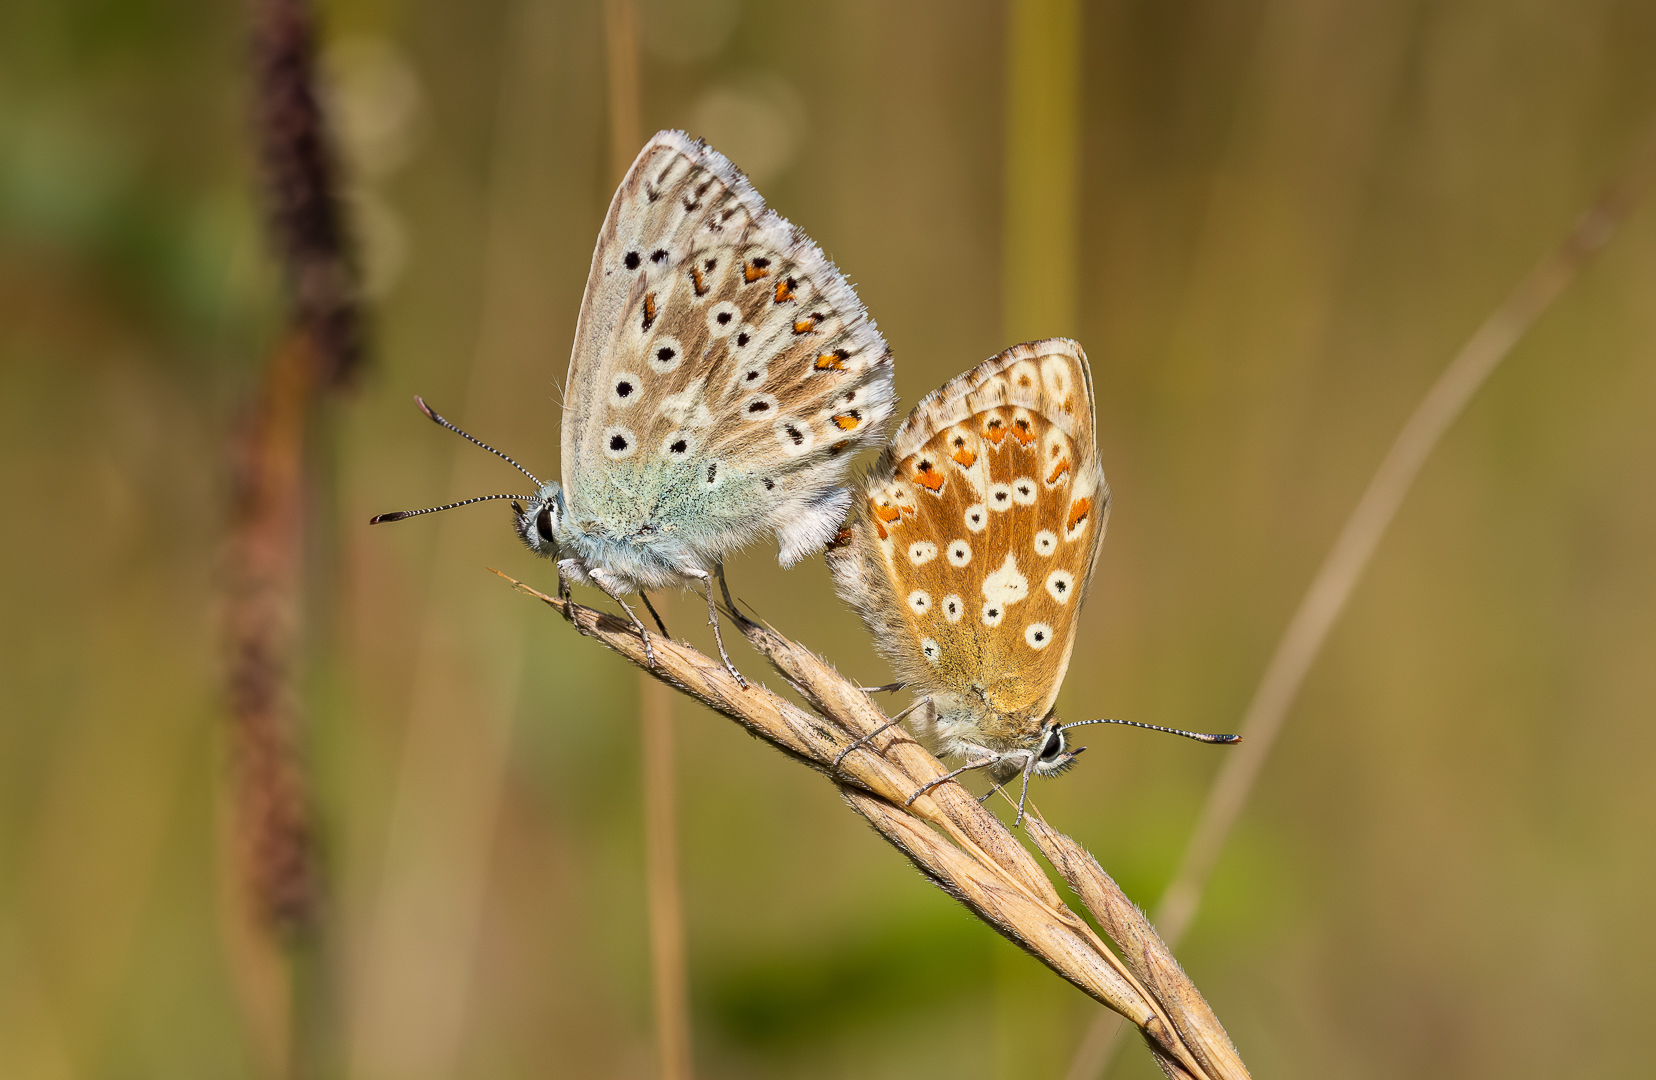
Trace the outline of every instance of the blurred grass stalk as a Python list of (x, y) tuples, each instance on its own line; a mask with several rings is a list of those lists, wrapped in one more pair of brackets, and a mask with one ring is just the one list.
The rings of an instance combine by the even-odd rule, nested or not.
[[(646, 863), (645, 875), (657, 1061), (661, 1080), (689, 1080), (693, 1075), (684, 926), (678, 864), (675, 763), (672, 723), (672, 696), (666, 685), (641, 671), (639, 693), (642, 794)], [(641, 88), (637, 14), (634, 0), (604, 0), (609, 106), (609, 136), (613, 174), (619, 184), (643, 142), (640, 115)], [(666, 607), (665, 593), (657, 601)]]
[(271, 1075), (308, 1075), (315, 1071), (311, 1023), (319, 1019), (321, 879), (299, 741), (294, 667), (303, 620), (306, 448), (308, 425), (325, 394), (347, 387), (361, 360), (357, 280), (340, 213), (328, 130), (315, 85), (314, 26), (304, 0), (253, 0), (250, 7), (256, 131), (271, 233), (290, 296), (289, 326), (271, 350), (259, 388), (237, 437), (224, 618), (228, 663), (232, 803), (228, 847), (239, 879), (228, 918), (243, 1007)]
[[(1133, 1021), (1168, 1076), (1196, 1080), (1239, 1080), (1250, 1076), (1215, 1016), (1142, 915), (1078, 844), (1046, 826), (1034, 810), (1027, 819), (1028, 833), (1120, 947), (1120, 960), (1085, 921), (1064, 904), (1036, 860), (1002, 823), (957, 782), (944, 783), (908, 805), (912, 793), (946, 773), (939, 760), (899, 728), (886, 731), (834, 768), (843, 749), (888, 723), (866, 693), (812, 652), (730, 610), (750, 642), (816, 710), (816, 718), (761, 685), (741, 689), (721, 663), (678, 641), (655, 637), (653, 677), (673, 685), (836, 782), (845, 800), (934, 883), (1015, 944), (1088, 995)], [(551, 606), (586, 636), (593, 637), (643, 668), (643, 645), (629, 622), (540, 592), (501, 574), (521, 590)]]
[[(1006, 8), (1001, 248), (1002, 343), (1079, 333), (1078, 306), (1082, 17), (1080, 0), (1010, 0)], [(1052, 1074), (1061, 1068), (1070, 1036), (1054, 987), (1007, 950), (995, 950), (995, 1074), (1001, 1078)]]
[[(1628, 164), (1579, 218), (1559, 246), (1534, 267), (1480, 325), (1434, 383), (1406, 421), (1339, 534), (1285, 630), (1238, 728), (1243, 740), (1218, 772), (1175, 874), (1152, 917), (1168, 945), (1176, 945), (1194, 919), (1216, 861), (1258, 777), (1307, 674), (1424, 463), (1475, 394), (1538, 319), (1619, 230), (1656, 181), (1656, 125), (1647, 130)], [(1068, 1073), (1069, 1080), (1090, 1080), (1106, 1070), (1123, 1029), (1115, 1014), (1101, 1012), (1084, 1038)]]

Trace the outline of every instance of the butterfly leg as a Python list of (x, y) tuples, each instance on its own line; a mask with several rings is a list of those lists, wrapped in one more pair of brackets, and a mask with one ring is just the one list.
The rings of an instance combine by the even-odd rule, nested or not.
[(908, 683), (903, 682), (895, 682), (891, 683), (870, 687), (860, 687), (859, 689), (868, 694), (887, 692), (897, 692), (903, 689)]
[(559, 599), (565, 602), (563, 613), (567, 621), (574, 622), (574, 613), (572, 606), (571, 568), (568, 564), (569, 560), (558, 560), (556, 564), (558, 576), (557, 595)]
[(718, 580), (723, 598), (733, 618), (743, 625), (755, 625), (741, 611), (732, 597), (725, 576), (722, 561), (715, 564), (714, 573)]
[(640, 634), (647, 666), (653, 668), (657, 666), (657, 662), (647, 629), (633, 610), (620, 595), (618, 589), (604, 579), (608, 576), (601, 570), (591, 570), (588, 575), (595, 584), (624, 610)]
[(640, 597), (644, 605), (652, 616), (662, 636), (666, 638), (670, 638), (670, 634), (665, 626), (661, 617), (649, 600), (647, 594), (642, 590), (640, 590)]
[(1029, 754), (1027, 762), (1022, 771), (1022, 787), (1018, 804), (1018, 812), (1013, 823), (1013, 828), (1019, 824), (1024, 814), (1028, 791), (1029, 782), (1037, 759), (1034, 754)]
[[(698, 575), (706, 588), (709, 616), (709, 624), (713, 629), (716, 644), (720, 655), (727, 670), (736, 681), (741, 689), (748, 689), (748, 683), (744, 676), (735, 668), (726, 651), (720, 631), (720, 622), (714, 597), (712, 576), (705, 571), (700, 571)], [(722, 567), (720, 573), (720, 580), (723, 585)], [(728, 588), (725, 591), (728, 603)]]
[(965, 772), (994, 765), (1003, 759), (1005, 755), (995, 754), (979, 760), (968, 763), (940, 777), (929, 782), (913, 793), (905, 802), (904, 806), (910, 806), (917, 799), (931, 790), (955, 778)]
[(837, 771), (842, 761), (855, 750), (865, 745), (878, 735), (900, 723), (904, 717), (922, 705), (930, 702), (931, 698), (927, 697), (917, 701), (896, 716), (867, 734), (856, 739), (837, 755), (830, 768)]

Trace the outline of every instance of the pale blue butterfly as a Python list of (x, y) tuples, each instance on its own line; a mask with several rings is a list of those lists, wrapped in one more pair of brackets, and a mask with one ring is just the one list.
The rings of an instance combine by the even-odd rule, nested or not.
[[(698, 583), (707, 589), (710, 618), (719, 633), (711, 585), (728, 552), (774, 535), (785, 567), (820, 549), (834, 534), (850, 506), (850, 492), (840, 484), (855, 451), (878, 441), (895, 407), (889, 350), (848, 282), (807, 236), (772, 211), (725, 156), (679, 131), (663, 131), (645, 145), (614, 196), (597, 242), (580, 314), (566, 388), (562, 432), (562, 484), (541, 482), (507, 456), (539, 488), (534, 496), (483, 496), (516, 500), (516, 530), (531, 551), (557, 559), (562, 595), (571, 581), (596, 586), (618, 602), (637, 626), (652, 664), (648, 632), (621, 594)], [(452, 507), (377, 516), (384, 522)], [(431, 419), (464, 434), (427, 408)], [(740, 680), (719, 642), (726, 667)]]

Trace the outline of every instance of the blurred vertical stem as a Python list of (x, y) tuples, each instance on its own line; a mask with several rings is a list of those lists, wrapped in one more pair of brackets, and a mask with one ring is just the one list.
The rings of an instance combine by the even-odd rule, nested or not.
[(361, 362), (357, 280), (336, 196), (335, 164), (315, 82), (314, 24), (304, 0), (252, 0), (249, 7), (255, 129), (271, 236), (289, 293), (289, 325), (273, 348), (237, 438), (225, 602), (233, 819), (229, 839), (239, 879), (233, 925), (245, 926), (240, 986), (244, 1008), (273, 1075), (305, 1076), (321, 1071), (314, 1027), (320, 1018), (320, 881), (306, 781), (299, 751), (297, 694), (293, 669), (302, 622), (308, 424), (325, 394), (346, 387)]
[[(1077, 308), (1081, 14), (1079, 0), (1011, 0), (1007, 10), (1002, 250), (1003, 340), (1009, 342), (1077, 333)], [(1060, 1010), (1054, 1006), (1056, 986), (1011, 949), (997, 949), (996, 1076), (1048, 1075), (1061, 1067), (1062, 1059), (1048, 1060), (1065, 1043)]]
[(1008, 342), (1076, 333), (1078, 256), (1081, 17), (1079, 0), (1011, 0), (1008, 15), (1004, 155), (1003, 290), (1005, 338)]
[[(692, 1067), (682, 902), (679, 888), (671, 689), (643, 670), (639, 673), (643, 816), (645, 833), (646, 883), (657, 1056), (661, 1080), (690, 1080)], [(604, 15), (607, 51), (610, 139), (613, 173), (617, 180), (624, 176), (642, 143), (637, 22), (634, 0), (604, 0)], [(665, 593), (656, 601), (665, 608)]]
[[(1285, 630), (1238, 729), (1244, 740), (1218, 772), (1174, 877), (1154, 912), (1153, 922), (1169, 948), (1177, 944), (1199, 910), (1203, 892), (1225, 842), (1252, 789), (1309, 670), (1427, 458), (1482, 385), (1552, 303), (1606, 245), (1656, 181), (1656, 129), (1646, 133), (1629, 164), (1577, 221), (1559, 246), (1534, 267), (1477, 329), (1426, 393), (1404, 425), (1339, 534)], [(1073, 1061), (1069, 1080), (1088, 1080), (1103, 1073), (1122, 1031), (1116, 1015), (1102, 1010)]]

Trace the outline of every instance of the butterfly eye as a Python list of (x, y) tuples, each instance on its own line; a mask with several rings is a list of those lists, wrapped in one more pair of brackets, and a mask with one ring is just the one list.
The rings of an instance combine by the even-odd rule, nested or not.
[(1048, 762), (1056, 760), (1064, 751), (1066, 744), (1065, 737), (1061, 730), (1054, 729), (1049, 735), (1039, 755), (1042, 760)]
[(555, 543), (551, 509), (551, 504), (542, 506), (535, 518), (535, 530), (543, 542), (549, 545)]

